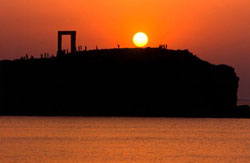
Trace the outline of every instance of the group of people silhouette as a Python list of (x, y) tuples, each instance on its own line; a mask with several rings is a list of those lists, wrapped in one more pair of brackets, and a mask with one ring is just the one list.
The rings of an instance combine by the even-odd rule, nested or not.
[(161, 49), (167, 49), (168, 45), (167, 47), (167, 44), (160, 44), (159, 47)]
[[(48, 54), (50, 53), (44, 53), (40, 55), (41, 60), (42, 59), (49, 58), (53, 57), (52, 58), (55, 56)], [(34, 59), (33, 55), (32, 57), (31, 55), (30, 58), (28, 54), (24, 55), (26, 56), (19, 58), (23, 60)], [(160, 44), (159, 47), (159, 49), (167, 49), (168, 45), (166, 44)], [(67, 49), (63, 49), (61, 53), (65, 55), (68, 54), (69, 54), (69, 50)], [(78, 49), (78, 52), (83, 52), (83, 46), (79, 45), (77, 49)], [(84, 46), (84, 51), (87, 51), (88, 49), (88, 47), (86, 46)], [(120, 49), (120, 44), (117, 44), (117, 48)], [(96, 50), (99, 50), (98, 46), (96, 44)]]

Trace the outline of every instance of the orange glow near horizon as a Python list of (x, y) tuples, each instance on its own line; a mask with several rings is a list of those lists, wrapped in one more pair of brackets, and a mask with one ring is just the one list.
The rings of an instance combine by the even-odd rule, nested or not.
[[(250, 49), (250, 0), (232, 0), (228, 1), (220, 0), (207, 0), (203, 1), (199, 0), (128, 0), (124, 1), (110, 0), (105, 1), (101, 0), (88, 0), (84, 1), (80, 0), (37, 0), (33, 1), (25, 0), (1, 0), (0, 11), (0, 21), (1, 25), (0, 32), (1, 36), (0, 41), (0, 59), (12, 59), (19, 58), (27, 54), (39, 57), (41, 53), (48, 52), (55, 55), (57, 46), (57, 30), (77, 30), (77, 45), (88, 46), (88, 49), (94, 49), (97, 44), (100, 49), (107, 48), (114, 48), (118, 43), (122, 48), (135, 46), (131, 40), (136, 32), (141, 31), (145, 32), (151, 40), (146, 46), (157, 47), (161, 44), (168, 44), (168, 48), (173, 49), (188, 49), (202, 59), (218, 64), (228, 64), (235, 67), (238, 74), (241, 78), (241, 85), (246, 88), (250, 81), (250, 64), (250, 57), (249, 53)], [(250, 90), (241, 88), (241, 97), (250, 97)], [(64, 43), (64, 47), (69, 45), (69, 41)]]

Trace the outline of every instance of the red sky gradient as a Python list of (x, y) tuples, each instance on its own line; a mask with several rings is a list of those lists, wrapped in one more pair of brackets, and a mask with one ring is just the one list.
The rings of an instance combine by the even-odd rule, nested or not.
[[(140, 31), (145, 32), (149, 38), (148, 46), (156, 46), (167, 43), (169, 48), (174, 49), (188, 49), (202, 59), (218, 64), (227, 64), (235, 67), (237, 73), (240, 78), (240, 83), (239, 98), (250, 98), (250, 0), (125, 0), (121, 1), (113, 0), (0, 0), (0, 59), (10, 59), (19, 58), (27, 53), (38, 58), (42, 52), (47, 52), (55, 54), (57, 49), (57, 30), (77, 30), (77, 45), (87, 45), (89, 49), (93, 49), (97, 44), (99, 48), (114, 48), (119, 43), (122, 47), (134, 47), (132, 40), (134, 34)], [(64, 48), (69, 47), (69, 38), (64, 37)]]

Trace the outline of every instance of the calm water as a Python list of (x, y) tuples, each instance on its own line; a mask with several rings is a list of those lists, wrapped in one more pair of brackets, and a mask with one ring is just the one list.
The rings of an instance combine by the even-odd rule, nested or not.
[(75, 118), (71, 117), (0, 117), (0, 163), (23, 162), (33, 163), (48, 162), (68, 163), (87, 162), (214, 162), (250, 162), (250, 119), (204, 119), (158, 118), (87, 118), (79, 117)]

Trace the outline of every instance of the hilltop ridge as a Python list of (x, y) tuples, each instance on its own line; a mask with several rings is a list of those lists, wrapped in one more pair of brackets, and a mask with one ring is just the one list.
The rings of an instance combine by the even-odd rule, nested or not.
[(109, 49), (85, 51), (79, 51), (66, 55), (62, 55), (58, 57), (44, 58), (38, 59), (34, 58), (26, 60), (25, 59), (10, 61), (1, 61), (0, 66), (2, 79), (1, 82), (1, 103), (0, 115), (73, 115), (96, 116), (181, 116), (204, 117), (247, 117), (250, 115), (247, 107), (241, 109), (236, 107), (237, 99), (238, 83), (239, 79), (232, 67), (225, 65), (215, 65), (202, 60), (187, 50), (174, 50), (155, 48), (136, 48), (128, 49)]

